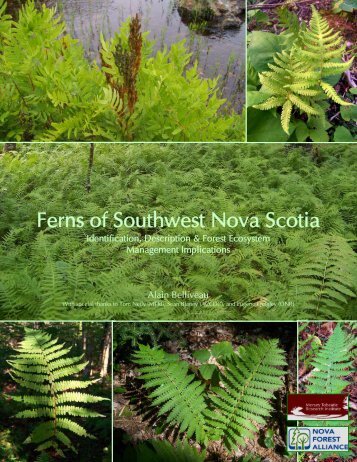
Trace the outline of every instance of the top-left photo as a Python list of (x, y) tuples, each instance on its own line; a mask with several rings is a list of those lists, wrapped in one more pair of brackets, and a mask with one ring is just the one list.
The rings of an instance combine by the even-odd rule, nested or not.
[(0, 141), (121, 141), (125, 142), (146, 141), (182, 142), (221, 141), (245, 141), (245, 0), (36, 0), (0, 0)]

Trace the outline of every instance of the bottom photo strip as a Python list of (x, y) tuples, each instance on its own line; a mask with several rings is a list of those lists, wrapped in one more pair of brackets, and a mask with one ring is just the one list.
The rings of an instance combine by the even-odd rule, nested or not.
[(184, 462), (215, 461), (219, 462), (348, 461), (356, 460), (357, 375), (356, 341), (357, 323), (351, 321), (325, 322), (0, 322), (0, 461), (40, 462), (63, 461)]

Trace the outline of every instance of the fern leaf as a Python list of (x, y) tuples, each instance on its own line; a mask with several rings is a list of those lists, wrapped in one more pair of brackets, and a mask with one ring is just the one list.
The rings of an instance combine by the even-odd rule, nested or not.
[(282, 387), (284, 371), (280, 369), (286, 365), (283, 350), (279, 349), (276, 340), (259, 340), (256, 345), (252, 344), (240, 349), (238, 354), (234, 354), (227, 363), (221, 377), (223, 386), (210, 395), (210, 408), (206, 413), (210, 429), (215, 438), (222, 438), (226, 447), (230, 450), (239, 445), (245, 446), (244, 438), (252, 438), (256, 430), (257, 424), (264, 425), (273, 408), (270, 402), (275, 391)]
[(303, 101), (303, 99), (302, 99), (296, 95), (292, 95), (292, 93), (289, 97), (291, 102), (293, 103), (300, 109), (304, 112), (311, 115), (318, 115), (320, 114), (319, 111), (318, 111), (308, 104)]
[(342, 328), (341, 323), (337, 323), (333, 333), (325, 344), (318, 352), (312, 363), (314, 369), (309, 378), (309, 382), (307, 389), (307, 393), (326, 394), (339, 394), (348, 386), (348, 382), (343, 378), (351, 374), (353, 361), (353, 355), (351, 349), (354, 344), (351, 337), (344, 332)]
[(159, 415), (165, 415), (167, 423), (177, 425), (180, 432), (186, 432), (187, 437), (191, 437), (195, 434), (197, 441), (201, 442), (205, 440), (206, 436), (204, 417), (203, 412), (206, 407), (203, 394), (204, 387), (200, 382), (196, 380), (194, 375), (188, 373), (188, 364), (184, 361), (180, 361), (176, 355), (170, 355), (161, 350), (156, 350), (144, 345), (140, 345), (138, 351), (134, 353), (134, 362), (140, 366), (141, 375), (140, 378), (145, 381), (145, 388), (150, 389), (149, 397), (151, 398), (153, 406), (160, 406)]
[(345, 48), (342, 44), (342, 39), (339, 33), (332, 30), (325, 19), (317, 12), (316, 8), (312, 7), (312, 16), (309, 27), (301, 29), (299, 36), (293, 40), (293, 44), (289, 52), (285, 50), (272, 56), (274, 63), (268, 63), (269, 70), (258, 75), (265, 92), (271, 95), (267, 101), (254, 107), (261, 110), (282, 106), (281, 124), (285, 133), (289, 134), (288, 128), (292, 110), (295, 105), (302, 112), (310, 116), (324, 116), (322, 101), (326, 95), (334, 101), (341, 105), (349, 105), (351, 103), (343, 101), (330, 84), (324, 83), (323, 78), (334, 74), (338, 74), (346, 70), (352, 65), (353, 59), (346, 62), (335, 62), (342, 59)]
[(284, 104), (285, 98), (273, 97), (271, 97), (262, 103), (257, 105), (253, 105), (254, 108), (262, 110), (266, 110), (273, 109), (271, 108), (282, 106), (280, 105)]
[(62, 430), (66, 430), (74, 433), (79, 436), (94, 438), (83, 427), (73, 420), (74, 417), (87, 418), (95, 418), (104, 416), (79, 404), (95, 403), (105, 400), (106, 398), (69, 390), (84, 389), (91, 385), (94, 381), (72, 380), (61, 381), (62, 377), (72, 376), (81, 372), (88, 363), (83, 361), (83, 355), (76, 357), (67, 356), (71, 349), (62, 344), (58, 343), (58, 339), (52, 339), (50, 335), (39, 330), (25, 329), (25, 337), (13, 357), (7, 361), (11, 367), (10, 375), (21, 387), (34, 391), (33, 395), (12, 396), (13, 400), (28, 406), (25, 410), (18, 412), (15, 417), (21, 419), (47, 419), (46, 421), (38, 424), (25, 442), (37, 444), (37, 451), (44, 451), (51, 448), (59, 455), (63, 454), (60, 444), (70, 449), (75, 450), (69, 438)]
[(287, 99), (283, 106), (282, 110), (281, 119), (282, 127), (285, 133), (289, 134), (289, 124), (290, 122), (292, 109), (293, 105), (291, 101)]
[(335, 90), (331, 85), (327, 83), (322, 81), (321, 84), (321, 86), (322, 88), (329, 98), (330, 98), (335, 102), (341, 105), (346, 106), (352, 105), (352, 103), (347, 102), (340, 98), (338, 94), (337, 94)]
[(347, 241), (343, 238), (338, 236), (327, 236), (312, 242), (306, 257), (296, 269), (293, 281), (294, 292), (298, 297), (307, 317), (335, 319), (339, 319), (342, 307), (347, 304), (349, 300), (355, 298), (354, 281), (354, 276), (356, 269), (356, 258), (354, 253)]

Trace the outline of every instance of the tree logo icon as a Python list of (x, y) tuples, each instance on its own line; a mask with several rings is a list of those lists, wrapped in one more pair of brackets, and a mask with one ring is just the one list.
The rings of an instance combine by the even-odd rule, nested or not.
[(310, 439), (311, 435), (310, 430), (307, 428), (300, 427), (290, 428), (288, 433), (289, 439), (289, 449), (293, 451), (305, 451), (310, 449), (311, 443)]

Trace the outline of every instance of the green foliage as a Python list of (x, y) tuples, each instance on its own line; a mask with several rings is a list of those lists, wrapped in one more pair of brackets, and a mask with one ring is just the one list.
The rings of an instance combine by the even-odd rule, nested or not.
[(123, 457), (123, 462), (166, 462), (171, 460), (177, 462), (203, 462), (205, 459), (205, 452), (199, 453), (196, 448), (190, 446), (188, 442), (184, 441), (177, 441), (176, 445), (171, 445), (168, 441), (152, 440), (143, 443), (139, 443), (137, 446), (127, 449)]
[[(190, 56), (183, 41), (154, 55), (146, 34), (140, 33), (140, 24), (136, 24), (135, 34), (130, 34), (128, 29), (133, 28), (135, 19), (126, 21), (114, 37), (107, 41), (102, 38), (102, 66), (87, 61), (81, 44), (66, 33), (66, 26), (54, 9), (43, 5), (41, 9), (37, 9), (33, 0), (27, 1), (21, 10), (17, 21), (12, 21), (5, 13), (6, 2), (0, 0), (0, 75), (3, 84), (0, 91), (0, 139), (7, 140), (120, 140), (166, 140), (181, 141), (226, 140), (230, 138), (241, 141), (244, 137), (244, 126), (243, 117), (233, 114), (223, 115), (222, 110), (225, 101), (218, 96), (217, 79), (202, 79), (196, 65), (189, 67)], [(128, 98), (134, 94), (135, 98)]]
[[(304, 141), (308, 139), (315, 141), (329, 141), (327, 131), (331, 126), (327, 121), (325, 115), (329, 106), (327, 98), (342, 106), (351, 106), (350, 102), (342, 99), (333, 87), (337, 82), (342, 73), (350, 68), (353, 62), (353, 57), (346, 62), (342, 60), (346, 47), (339, 33), (330, 28), (328, 23), (312, 5), (312, 15), (308, 28), (304, 24), (300, 29), (295, 15), (284, 10), (280, 11), (280, 20), (287, 30), (278, 36), (265, 32), (253, 32), (249, 52), (249, 63), (259, 75), (260, 86), (259, 91), (252, 81), (248, 101), (253, 111), (252, 116), (256, 117), (253, 110), (270, 111), (267, 116), (269, 120), (280, 115), (282, 131), (293, 141)], [(250, 123), (249, 132), (249, 140), (254, 141), (263, 141), (259, 129), (260, 122), (258, 120), (258, 129)], [(295, 118), (295, 114), (307, 115), (306, 123), (302, 120)], [(280, 130), (277, 126), (274, 130), (274, 136), (278, 138)]]
[(99, 413), (86, 408), (85, 404), (102, 402), (105, 398), (89, 394), (82, 391), (95, 382), (91, 380), (83, 380), (76, 377), (83, 370), (89, 362), (83, 360), (83, 355), (76, 357), (67, 356), (71, 350), (43, 331), (25, 328), (25, 337), (16, 350), (16, 354), (7, 361), (11, 368), (10, 375), (20, 388), (26, 390), (27, 394), (15, 395), (10, 396), (12, 400), (26, 406), (25, 410), (18, 412), (15, 417), (21, 419), (35, 419), (39, 421), (24, 443), (36, 445), (36, 450), (40, 452), (52, 450), (60, 456), (64, 457), (63, 448), (77, 451), (66, 432), (70, 432), (77, 436), (91, 438), (96, 438), (86, 431), (84, 427), (76, 421), (78, 417), (82, 419), (104, 417)]
[(150, 345), (157, 346), (159, 341), (165, 339), (171, 339), (175, 338), (175, 332), (172, 331), (172, 325), (167, 323), (142, 323), (132, 322), (130, 323), (124, 323), (116, 324), (117, 328), (114, 331), (113, 346), (114, 352), (118, 348), (120, 352), (125, 346), (129, 345), (133, 348), (144, 341), (148, 341)]
[[(292, 145), (222, 145), (96, 145), (91, 193), (85, 189), (89, 148), (84, 144), (18, 145), (19, 153), (6, 153), (0, 159), (0, 313), (1, 319), (116, 319), (132, 320), (213, 319), (299, 319), (313, 315), (321, 319), (350, 319), (354, 317), (355, 298), (346, 291), (356, 292), (355, 261), (351, 250), (355, 248), (357, 215), (356, 184), (356, 158), (353, 145), (316, 145), (313, 150)], [(119, 210), (125, 215), (142, 216), (153, 210), (166, 216), (196, 215), (202, 212), (208, 217), (211, 211), (242, 216), (258, 215), (262, 220), (267, 212), (274, 211), (277, 216), (295, 216), (306, 211), (320, 218), (320, 228), (226, 228), (219, 226), (212, 228), (115, 229), (112, 221), (104, 228), (37, 227), (37, 213), (44, 210), (50, 216), (82, 216), (86, 219), (109, 212), (109, 216)], [(189, 247), (199, 247), (192, 241), (195, 235), (212, 237), (219, 236), (242, 235), (252, 238), (262, 235), (269, 237), (269, 242), (205, 243), (200, 247), (229, 247), (230, 254), (128, 255), (126, 242), (87, 242), (86, 236), (102, 237), (111, 234), (119, 239), (126, 235), (132, 238), (148, 234), (158, 238), (167, 238), (178, 235), (191, 239)], [(166, 292), (208, 293), (207, 302), (198, 299), (188, 306), (179, 304), (173, 297), (148, 298), (149, 291)], [(132, 243), (136, 247), (171, 247), (177, 244)], [(329, 262), (329, 277), (325, 282), (322, 262)], [(308, 274), (312, 266), (317, 274)]]
[[(318, 350), (312, 363), (314, 367), (310, 376), (306, 389), (306, 393), (316, 393), (323, 394), (327, 393), (338, 394), (343, 393), (349, 384), (346, 378), (353, 373), (353, 365), (356, 355), (356, 340), (355, 335), (346, 333), (342, 323), (337, 323), (334, 331), (325, 344)], [(345, 421), (337, 421), (333, 423), (336, 426), (349, 426), (350, 440), (350, 444), (349, 451), (343, 452), (325, 452), (319, 455), (319, 458), (324, 459), (337, 456), (341, 459), (353, 459), (355, 452), (354, 424), (353, 420)], [(305, 426), (329, 426), (331, 422), (311, 421), (305, 422)], [(352, 329), (356, 326), (351, 325)]]
[[(258, 340), (257, 344), (249, 344), (241, 347), (235, 353), (230, 343), (231, 354), (220, 355), (219, 379), (215, 387), (206, 391), (200, 377), (189, 371), (189, 363), (179, 359), (178, 355), (168, 354), (161, 349), (155, 349), (142, 345), (138, 351), (134, 353), (134, 362), (139, 365), (140, 378), (145, 381), (145, 387), (150, 390), (149, 395), (152, 406), (156, 407), (159, 416), (163, 416), (168, 424), (176, 425), (180, 433), (185, 432), (189, 438), (194, 436), (198, 442), (206, 444), (210, 441), (221, 440), (228, 450), (232, 451), (238, 446), (245, 446), (247, 439), (252, 439), (258, 430), (258, 426), (264, 426), (273, 408), (270, 402), (275, 392), (283, 386), (283, 368), (286, 364), (283, 351), (278, 346), (277, 340)], [(223, 342), (225, 348), (228, 342)]]
[(357, 8), (357, 4), (356, 0), (335, 0), (334, 3), (333, 10), (334, 12), (338, 12), (353, 13)]
[(307, 393), (326, 394), (340, 394), (348, 386), (348, 382), (344, 378), (351, 374), (354, 357), (353, 347), (356, 347), (356, 341), (353, 336), (345, 333), (340, 323), (337, 323), (333, 333), (323, 347), (319, 349), (312, 363), (314, 368), (309, 378), (309, 382), (307, 389)]
[(233, 354), (225, 363), (224, 371), (221, 375), (221, 386), (209, 396), (210, 408), (206, 413), (208, 420), (208, 424), (214, 439), (222, 439), (227, 449), (232, 450), (238, 445), (245, 446), (247, 439), (252, 439), (257, 430), (257, 425), (264, 425), (273, 408), (270, 402), (275, 392), (283, 386), (282, 377), (284, 373), (281, 368), (286, 365), (283, 350), (279, 349), (277, 340), (258, 340), (257, 344), (248, 345), (240, 348), (238, 354)]
[(202, 384), (196, 380), (194, 375), (188, 371), (189, 367), (188, 363), (184, 361), (180, 361), (178, 355), (171, 355), (160, 349), (156, 350), (144, 345), (140, 345), (139, 350), (134, 353), (133, 358), (134, 362), (139, 365), (141, 373), (140, 378), (145, 381), (144, 387), (150, 389), (154, 389), (148, 393), (154, 407), (160, 406), (159, 415), (166, 414), (166, 423), (171, 424), (178, 425), (180, 433), (186, 432), (188, 438), (195, 436), (196, 441), (203, 442), (206, 438), (206, 434), (204, 418), (205, 403), (203, 394), (204, 388)]
[(354, 297), (355, 277), (355, 270), (356, 258), (354, 253), (347, 241), (339, 236), (328, 236), (313, 242), (309, 247), (306, 257), (296, 270), (295, 277), (292, 282), (294, 292), (300, 297), (304, 299), (304, 303), (307, 308), (305, 312), (301, 314), (301, 318), (320, 319), (324, 317), (330, 318), (333, 313), (338, 313), (348, 301), (350, 296)]

